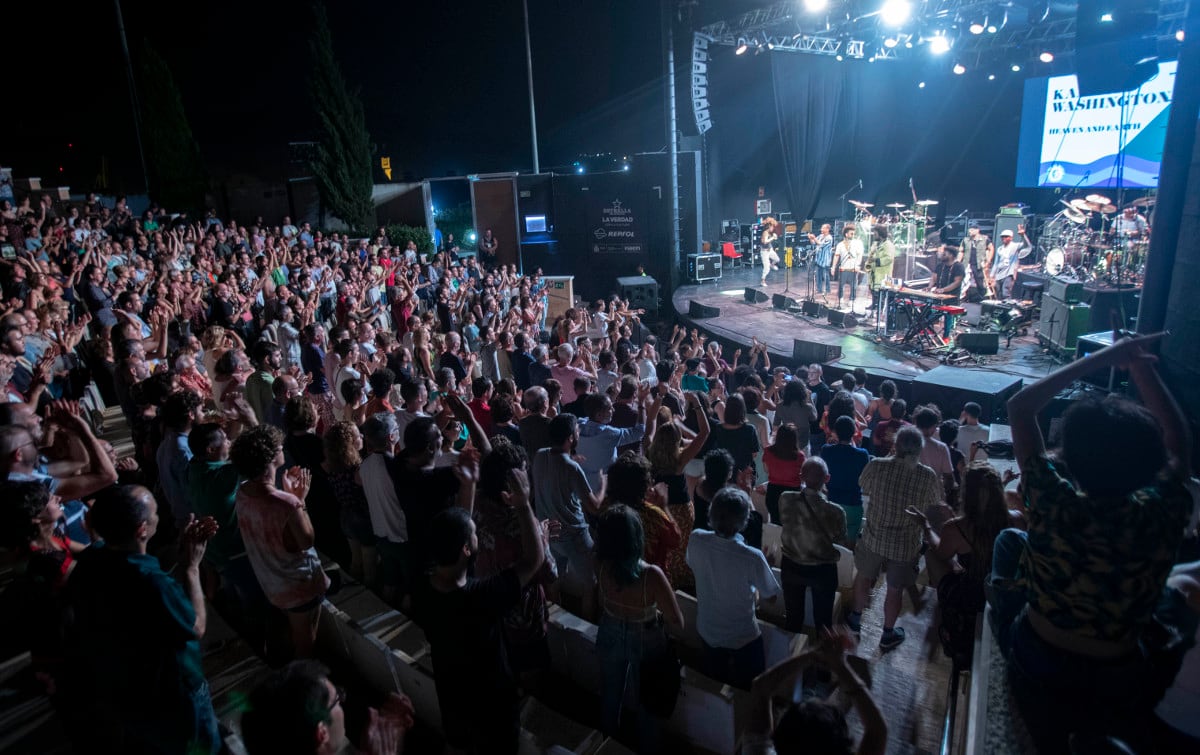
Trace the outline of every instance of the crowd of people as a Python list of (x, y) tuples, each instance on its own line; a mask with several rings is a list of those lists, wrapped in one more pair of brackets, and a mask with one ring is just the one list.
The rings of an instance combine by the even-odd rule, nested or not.
[[(343, 569), (421, 625), (430, 644), (445, 741), (460, 752), (516, 752), (519, 698), (548, 667), (547, 606), (552, 601), (599, 625), (596, 649), (603, 663), (600, 726), (649, 752), (662, 748), (661, 720), (674, 706), (668, 626), (683, 626), (676, 589), (696, 596), (704, 673), (753, 694), (747, 752), (884, 752), (888, 736), (878, 707), (846, 657), (877, 579), (884, 574), (882, 651), (906, 641), (900, 621), (905, 593), (923, 603), (917, 577), (923, 563), (943, 605), (942, 642), (953, 658), (969, 657), (976, 613), (991, 599), (999, 638), (1032, 690), (1073, 700), (1071, 724), (1041, 727), (1048, 744), (1095, 721), (1097, 695), (1128, 690), (1114, 681), (1147, 669), (1137, 702), (1147, 716), (1174, 676), (1138, 655), (1165, 588), (1197, 601), (1183, 574), (1166, 587), (1187, 523), (1190, 449), (1186, 424), (1157, 378), (1145, 339), (1126, 340), (1087, 359), (1129, 369), (1147, 407), (1117, 400), (1068, 412), (1061, 456), (1045, 452), (1035, 412), (1082, 368), (1067, 368), (1021, 392), (1009, 406), (1022, 492), (986, 462), (987, 425), (979, 407), (908, 406), (891, 380), (870, 391), (861, 369), (826, 380), (822, 366), (774, 367), (764, 342), (730, 353), (693, 328), (647, 334), (638, 311), (616, 296), (551, 314), (543, 277), (494, 262), (501, 242), (489, 235), (485, 261), (454, 246), (421, 254), (414, 243), (393, 247), (383, 230), (362, 240), (301, 226), (169, 215), (156, 205), (136, 217), (123, 200), (60, 206), (46, 199), (0, 208), (0, 242), (16, 249), (1, 264), (0, 377), (9, 396), (0, 409), (0, 451), (7, 466), (1, 529), (23, 577), (5, 598), (26, 620), (8, 623), (6, 647), (32, 650), (38, 681), (51, 693), (78, 746), (125, 752), (217, 752), (221, 741), (198, 650), (211, 604), (279, 671), (252, 696), (241, 726), (249, 752), (337, 752), (347, 740), (342, 694), (314, 658), (320, 614)], [(818, 629), (818, 649), (768, 670), (755, 607), (781, 598), (788, 630)], [(771, 703), (814, 663), (846, 694), (866, 729), (855, 745), (841, 707), (821, 698), (795, 700), (775, 722)], [(411, 704), (397, 696), (370, 710), (360, 748), (395, 753), (413, 719)], [(119, 406), (133, 433), (133, 455), (117, 460), (99, 418), (79, 406), (90, 379), (106, 405)], [(839, 561), (850, 550), (857, 570), (850, 611), (834, 616)], [(764, 528), (781, 527), (778, 579), (763, 550)], [(1154, 731), (1185, 743), (1198, 734), (1175, 715)]]

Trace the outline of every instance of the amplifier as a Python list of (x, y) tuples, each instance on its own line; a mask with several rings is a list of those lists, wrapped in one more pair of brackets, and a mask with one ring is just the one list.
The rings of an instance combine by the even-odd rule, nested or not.
[(1073, 305), (1082, 299), (1083, 291), (1083, 283), (1075, 279), (1062, 276), (1054, 276), (1048, 279), (1045, 295)]
[(1087, 304), (1074, 304), (1050, 297), (1044, 297), (1040, 317), (1037, 328), (1039, 338), (1044, 341), (1061, 350), (1074, 352), (1078, 337), (1087, 333), (1091, 324), (1091, 307)]
[(957, 335), (955, 344), (957, 348), (964, 349), (969, 352), (978, 354), (993, 355), (997, 354), (999, 350), (999, 342), (1000, 334), (996, 332), (964, 332)]
[(696, 282), (718, 279), (722, 276), (721, 255), (713, 253), (687, 254), (687, 278)]

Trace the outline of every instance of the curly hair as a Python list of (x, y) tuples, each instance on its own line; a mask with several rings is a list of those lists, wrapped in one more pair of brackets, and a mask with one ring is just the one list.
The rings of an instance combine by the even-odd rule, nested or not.
[(510, 470), (523, 469), (527, 466), (528, 457), (523, 447), (502, 436), (496, 436), (491, 441), (493, 450), (481, 460), (479, 476), (479, 491), (487, 497), (499, 501), (502, 493), (508, 489), (508, 474)]
[(621, 455), (608, 471), (607, 499), (610, 503), (619, 503), (624, 504), (639, 511), (644, 505), (646, 496), (652, 485), (651, 464), (646, 458), (627, 451)]
[(270, 467), (272, 462), (281, 449), (283, 442), (282, 432), (270, 425), (259, 425), (246, 430), (234, 441), (230, 450), (230, 459), (240, 476), (246, 479), (259, 479)]
[(1, 509), (0, 544), (15, 550), (30, 544), (38, 536), (39, 528), (33, 521), (41, 515), (49, 501), (49, 489), (37, 480), (27, 482), (5, 482), (0, 488), (0, 495), (7, 504)]
[(284, 426), (289, 433), (300, 432), (306, 432), (317, 424), (318, 417), (316, 409), (308, 397), (303, 395), (290, 398), (284, 407)]
[(162, 406), (162, 418), (165, 425), (173, 429), (180, 429), (185, 428), (195, 409), (203, 405), (203, 399), (196, 392), (189, 390), (182, 390), (168, 395)]
[(353, 422), (345, 421), (340, 421), (331, 426), (325, 433), (323, 440), (323, 446), (326, 462), (333, 473), (358, 467), (362, 462), (359, 446), (362, 438)]

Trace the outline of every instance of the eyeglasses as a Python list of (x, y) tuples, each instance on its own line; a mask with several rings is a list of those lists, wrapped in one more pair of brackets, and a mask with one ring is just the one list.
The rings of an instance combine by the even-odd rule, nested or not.
[(331, 716), (334, 709), (339, 706), (344, 706), (346, 699), (346, 692), (344, 688), (336, 685), (331, 685), (334, 687), (335, 693), (333, 698), (328, 705), (328, 712)]

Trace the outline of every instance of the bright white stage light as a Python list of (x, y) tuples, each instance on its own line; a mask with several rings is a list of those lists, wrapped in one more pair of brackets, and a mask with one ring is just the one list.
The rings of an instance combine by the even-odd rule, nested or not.
[(968, 28), (970, 33), (976, 35), (982, 34), (985, 29), (986, 17), (983, 22), (976, 21), (971, 23)]
[(899, 26), (903, 24), (908, 20), (911, 13), (911, 3), (907, 0), (885, 0), (880, 10), (880, 17), (884, 24), (891, 26)]
[(884, 46), (890, 49), (896, 47), (898, 43), (898, 39), (893, 37), (889, 37), (884, 40)]
[(748, 46), (747, 42), (745, 38), (738, 38), (738, 45), (735, 51), (735, 55), (740, 55), (744, 54), (748, 50)]
[(1054, 54), (1048, 51), (1044, 51), (1039, 56), (1039, 60), (1044, 63), (1051, 63), (1054, 59)]
[(812, 13), (816, 13), (825, 10), (828, 5), (828, 0), (804, 0), (803, 4), (806, 11)]
[(922, 89), (925, 88), (926, 84), (924, 81), (920, 81), (917, 87)]
[(1014, 63), (1011, 67), (1012, 72), (1018, 72), (1021, 70), (1021, 66), (1018, 64)]
[(956, 63), (953, 67), (952, 72), (957, 75), (963, 75), (966, 71), (966, 67), (961, 63)]
[(1111, 12), (1106, 12), (1101, 15), (1099, 20), (1102, 22), (1113, 22), (1113, 16)]
[(994, 81), (996, 77), (995, 74), (989, 74), (988, 76), (988, 80), (990, 81)]
[(938, 34), (930, 39), (929, 46), (931, 54), (939, 55), (947, 53), (951, 49), (951, 44), (948, 38), (942, 34)]
[(1175, 35), (1175, 39), (1179, 42), (1183, 42), (1185, 37), (1184, 31), (1185, 30), (1181, 29), (1176, 31)]

